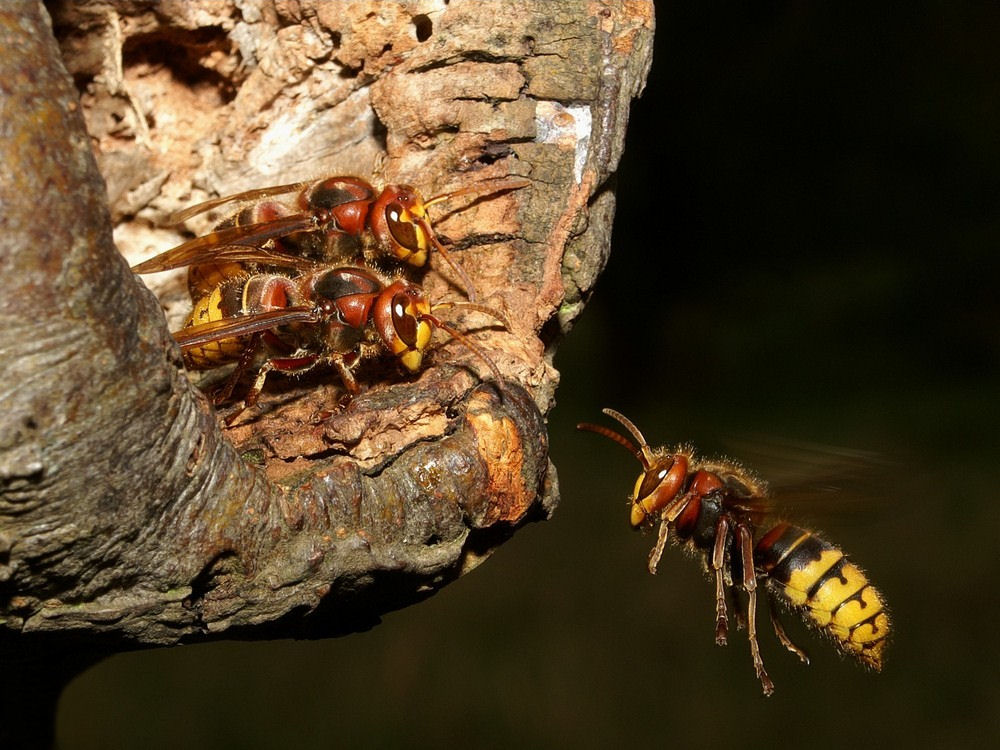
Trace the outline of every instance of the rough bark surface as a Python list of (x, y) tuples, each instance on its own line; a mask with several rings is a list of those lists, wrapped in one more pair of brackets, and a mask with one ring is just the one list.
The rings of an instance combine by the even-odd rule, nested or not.
[[(3, 89), (0, 263), (6, 283), (0, 314), (0, 647), (95, 653), (219, 637), (320, 636), (368, 627), (384, 612), (422, 598), (474, 566), (523, 522), (548, 516), (558, 496), (543, 423), (558, 381), (551, 357), (608, 257), (614, 200), (609, 184), (621, 152), (630, 99), (641, 89), (650, 60), (653, 22), (651, 2), (295, 2), (236, 1), (149, 2), (49, 2), (55, 39), (44, 10), (31, 1), (0, 8), (0, 85)], [(181, 229), (166, 225), (170, 212), (208, 197), (334, 174), (413, 184), (427, 195), (516, 174), (531, 186), (495, 195), (460, 197), (432, 209), (436, 230), (471, 277), (482, 302), (508, 314), (510, 331), (473, 312), (452, 319), (494, 361), (506, 380), (499, 388), (478, 356), (443, 334), (421, 376), (405, 379), (389, 367), (364, 370), (362, 394), (341, 408), (342, 389), (329, 372), (270, 381), (260, 404), (226, 428), (184, 373), (160, 306), (176, 329), (186, 304), (182, 273), (139, 281), (111, 242), (134, 264), (209, 228), (203, 222)], [(464, 299), (449, 266), (434, 258), (428, 272), (386, 269), (418, 280), (434, 302)]]

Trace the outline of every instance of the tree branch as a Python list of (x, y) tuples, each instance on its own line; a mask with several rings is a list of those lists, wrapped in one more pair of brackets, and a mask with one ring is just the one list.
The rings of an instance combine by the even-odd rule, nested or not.
[[(1, 267), (8, 284), (0, 304), (0, 657), (31, 642), (43, 653), (93, 653), (222, 637), (324, 636), (372, 626), (381, 613), (423, 598), (479, 563), (521, 523), (548, 516), (558, 499), (542, 415), (551, 407), (558, 376), (551, 359), (607, 258), (614, 201), (607, 184), (620, 156), (629, 101), (640, 90), (649, 63), (653, 7), (644, 2), (446, 3), (199, 2), (145, 6), (125, 2), (54, 3), (51, 7), (63, 58), (81, 93), (72, 88), (41, 7), (25, 0), (0, 10), (0, 85), (4, 86)], [(457, 341), (439, 345), (423, 374), (409, 381), (377, 367), (365, 372), (363, 393), (343, 408), (329, 372), (269, 385), (259, 407), (226, 429), (187, 378), (157, 303), (111, 244), (110, 218), (122, 250), (135, 261), (183, 240), (165, 221), (170, 212), (204, 197), (329, 174), (356, 174), (418, 185), (425, 195), (515, 174), (530, 179), (530, 189), (456, 199), (434, 222), (486, 303), (509, 314), (512, 330), (479, 329), (475, 312), (455, 321), (500, 368), (503, 384), (481, 381), (482, 362)], [(419, 280), (433, 301), (463, 299), (446, 264), (435, 263)], [(157, 287), (170, 316), (182, 285), (170, 279)], [(88, 659), (58, 669), (45, 663), (55, 686)], [(8, 676), (6, 693), (24, 689)]]

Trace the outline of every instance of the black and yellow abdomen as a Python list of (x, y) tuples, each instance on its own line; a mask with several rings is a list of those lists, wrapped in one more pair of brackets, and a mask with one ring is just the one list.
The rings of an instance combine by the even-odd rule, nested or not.
[[(231, 278), (211, 289), (207, 294), (195, 299), (192, 310), (184, 325), (184, 328), (232, 318), (241, 313), (244, 307), (245, 290), (247, 279), (243, 277), (235, 279)], [(183, 353), (185, 364), (189, 369), (200, 370), (210, 369), (233, 362), (238, 361), (248, 345), (249, 335), (224, 339), (185, 349)]]
[(785, 523), (779, 523), (765, 534), (756, 544), (753, 555), (756, 570), (765, 577), (773, 593), (801, 612), (818, 628), (829, 635), (841, 651), (854, 657), (864, 664), (876, 670), (881, 670), (883, 652), (890, 629), (889, 619), (880, 594), (869, 582), (863, 572), (847, 558), (841, 550), (810, 531)]

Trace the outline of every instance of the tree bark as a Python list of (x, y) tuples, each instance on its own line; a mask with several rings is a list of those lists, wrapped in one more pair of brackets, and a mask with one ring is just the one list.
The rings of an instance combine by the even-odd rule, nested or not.
[[(5, 282), (0, 318), (0, 648), (4, 668), (1, 706), (0, 741), (17, 742), (27, 708), (48, 712), (62, 682), (100, 655), (121, 650), (221, 638), (321, 637), (371, 627), (382, 613), (424, 598), (479, 563), (521, 524), (549, 516), (559, 496), (543, 423), (559, 379), (551, 358), (608, 258), (614, 199), (611, 181), (621, 151), (630, 99), (640, 91), (650, 60), (653, 21), (651, 2), (276, 2), (50, 3), (56, 43), (41, 5), (25, 0), (0, 7), (0, 84), (3, 88), (0, 264)], [(491, 382), (481, 360), (458, 341), (442, 342), (419, 377), (406, 379), (385, 368), (364, 371), (362, 393), (341, 409), (342, 391), (330, 373), (270, 381), (260, 404), (227, 428), (186, 376), (160, 307), (176, 325), (185, 298), (176, 273), (150, 282), (160, 301), (132, 274), (111, 239), (133, 263), (190, 237), (167, 225), (169, 213), (206, 197), (333, 174), (355, 174), (377, 182), (409, 182), (427, 195), (515, 175), (531, 181), (527, 189), (458, 198), (434, 210), (436, 230), (474, 281), (482, 302), (506, 313), (512, 324), (505, 331), (470, 311), (451, 320), (500, 368), (504, 383)], [(434, 302), (464, 299), (450, 269), (438, 259), (418, 279)], [(33, 688), (25, 677), (29, 670), (43, 679)]]

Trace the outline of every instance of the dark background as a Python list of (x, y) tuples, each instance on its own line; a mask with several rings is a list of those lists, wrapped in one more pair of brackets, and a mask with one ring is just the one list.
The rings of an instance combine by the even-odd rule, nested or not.
[[(65, 748), (420, 746), (723, 746), (991, 746), (1000, 742), (997, 467), (1000, 444), (1000, 305), (997, 300), (1000, 166), (1000, 9), (991, 3), (912, 2), (851, 11), (827, 3), (658, 3), (656, 58), (644, 97), (636, 103), (618, 184), (619, 206), (611, 261), (586, 312), (557, 355), (564, 382), (549, 426), (564, 499), (553, 520), (524, 530), (480, 569), (421, 605), (390, 615), (370, 633), (322, 642), (206, 645), (115, 656), (71, 684), (60, 707), (59, 736)], [(692, 561), (669, 549), (655, 579), (644, 571), (653, 537), (628, 531), (626, 499), (638, 466), (624, 451), (597, 436), (574, 432), (577, 420), (598, 420), (605, 405), (631, 415), (654, 444), (693, 440), (708, 451), (725, 450), (729, 436), (765, 436), (759, 447), (784, 439), (877, 452), (880, 460), (844, 512), (809, 519), (861, 563), (891, 605), (895, 634), (882, 675), (867, 674), (791, 620), (790, 633), (814, 658), (807, 668), (781, 649), (762, 616), (761, 648), (778, 693), (762, 698), (742, 632), (725, 649), (714, 646), (712, 587)]]

